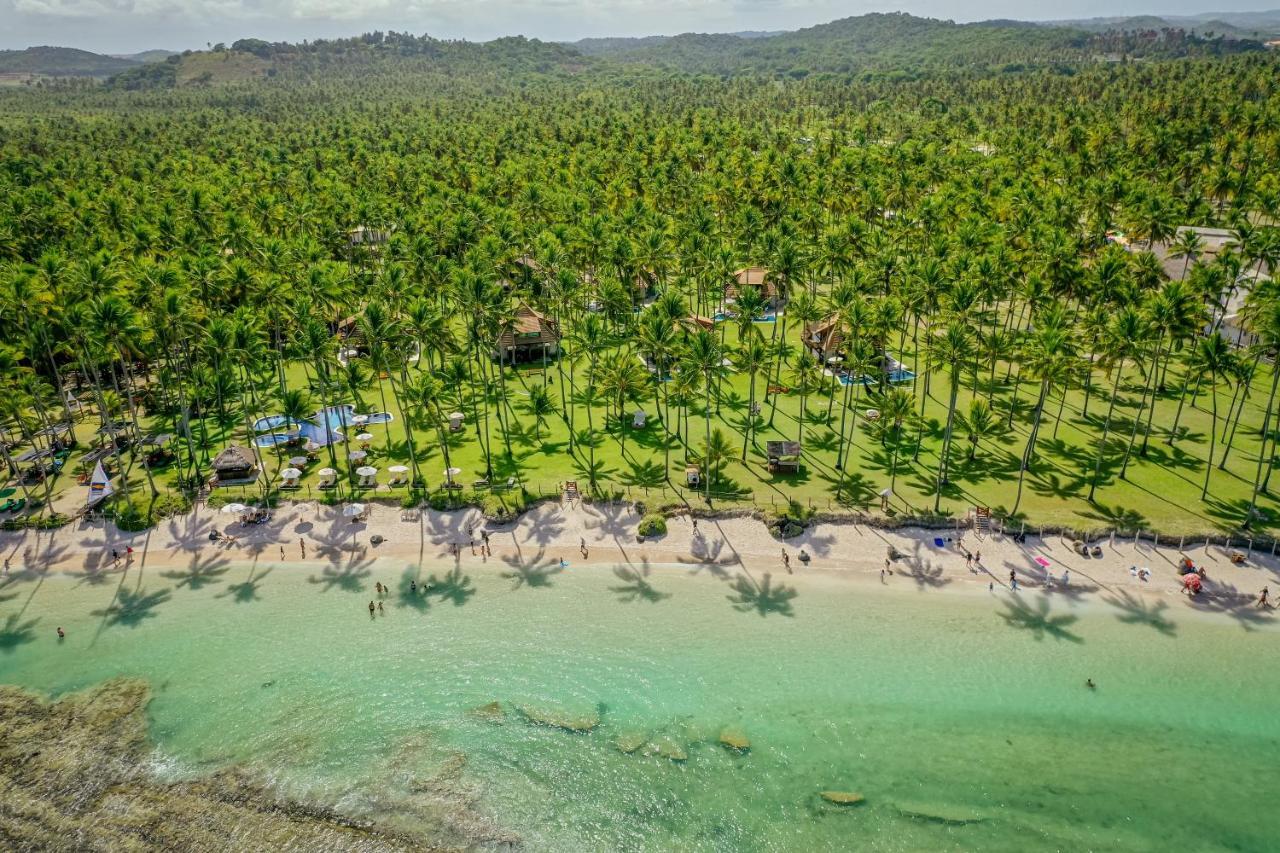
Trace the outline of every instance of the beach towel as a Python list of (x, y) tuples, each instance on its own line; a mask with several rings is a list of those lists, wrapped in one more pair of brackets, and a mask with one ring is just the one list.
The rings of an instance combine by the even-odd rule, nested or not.
[(933, 541), (936, 547), (944, 547), (944, 539), (940, 537), (935, 537)]
[(1050, 566), (1050, 561), (1045, 558), (1041, 557), (1036, 557), (1035, 561), (1040, 567), (1046, 568)]

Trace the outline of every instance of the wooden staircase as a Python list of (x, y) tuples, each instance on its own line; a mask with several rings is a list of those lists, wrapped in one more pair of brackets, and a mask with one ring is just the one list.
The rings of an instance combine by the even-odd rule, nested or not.
[(980, 538), (989, 536), (991, 531), (991, 520), (989, 507), (974, 507), (974, 529)]

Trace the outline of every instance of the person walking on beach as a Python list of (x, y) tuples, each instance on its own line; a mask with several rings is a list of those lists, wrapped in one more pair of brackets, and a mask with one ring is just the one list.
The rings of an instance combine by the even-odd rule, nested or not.
[(698, 520), (695, 516), (692, 520), (692, 527), (695, 534), (698, 532)]
[(371, 620), (375, 615), (375, 603), (371, 600), (368, 605), (368, 609), (370, 614)]
[(981, 555), (980, 550), (975, 550), (973, 558), (974, 563), (980, 567), (981, 567)]
[(411, 594), (416, 594), (416, 580), (411, 580)]
[(285, 552), (282, 544), (280, 547), (280, 558), (282, 562), (285, 560)]
[(885, 570), (883, 567), (880, 572), (880, 579), (882, 584), (885, 583)]
[(782, 549), (782, 558), (784, 565), (789, 573), (791, 573), (790, 562), (789, 554), (787, 553), (785, 549)]
[(118, 568), (119, 566), (119, 557), (117, 549), (112, 549), (111, 554), (114, 566)]
[(1259, 596), (1258, 605), (1259, 608), (1264, 608), (1268, 607), (1269, 588), (1264, 586)]
[(300, 537), (299, 542), (301, 555), (302, 559), (306, 560), (306, 554), (305, 539)]
[(377, 604), (377, 609), (380, 614), (384, 613), (383, 604), (380, 600)]

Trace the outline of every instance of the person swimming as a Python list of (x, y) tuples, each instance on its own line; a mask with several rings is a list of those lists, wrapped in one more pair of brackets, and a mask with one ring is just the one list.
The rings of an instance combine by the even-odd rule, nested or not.
[(1096, 688), (1096, 684), (1089, 677), (1086, 681), (1087, 688), (1092, 690)]
[(65, 633), (62, 627), (58, 626), (56, 630), (57, 635), (60, 640), (65, 638)]

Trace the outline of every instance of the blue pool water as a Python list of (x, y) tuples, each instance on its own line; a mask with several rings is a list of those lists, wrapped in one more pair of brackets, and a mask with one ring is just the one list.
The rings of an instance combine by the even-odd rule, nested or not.
[[(891, 384), (903, 383), (912, 381), (917, 377), (913, 372), (905, 368), (901, 368), (890, 372), (886, 375), (887, 381)], [(856, 382), (868, 386), (878, 385), (879, 379), (867, 374), (854, 379), (846, 373), (842, 373), (837, 376), (842, 386), (846, 386)]]
[[(261, 435), (255, 438), (255, 444), (260, 447), (269, 447), (289, 441), (299, 435), (322, 446), (341, 440), (343, 436), (341, 429), (354, 423), (355, 411), (352, 405), (344, 404), (339, 406), (326, 407), (317, 412), (314, 421), (302, 420), (295, 424), (297, 429), (289, 432)], [(281, 414), (258, 419), (253, 425), (255, 431), (270, 430), (289, 425), (289, 420)], [(368, 413), (366, 424), (383, 424), (393, 420), (390, 413)], [(321, 426), (316, 422), (322, 420), (325, 425)]]

